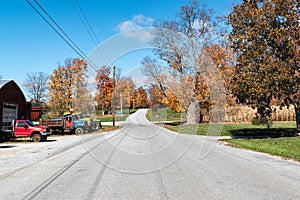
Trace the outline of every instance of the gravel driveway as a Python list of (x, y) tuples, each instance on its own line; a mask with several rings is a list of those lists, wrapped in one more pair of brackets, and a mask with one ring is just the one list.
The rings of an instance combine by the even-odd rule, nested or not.
[(31, 142), (29, 141), (27, 142), (15, 140), (15, 141), (4, 143), (0, 143), (0, 178), (8, 175), (28, 166), (45, 159), (50, 157), (77, 145), (85, 141), (91, 140), (97, 137), (101, 137), (101, 135), (107, 134), (103, 132), (97, 132), (99, 133), (88, 134), (80, 136), (75, 135), (63, 136), (50, 136), (47, 141), (38, 143)]

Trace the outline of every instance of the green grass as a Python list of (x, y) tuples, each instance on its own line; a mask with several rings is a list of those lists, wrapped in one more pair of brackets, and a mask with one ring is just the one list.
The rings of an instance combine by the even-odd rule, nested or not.
[[(97, 116), (97, 120), (101, 120), (101, 122), (112, 122), (113, 120), (112, 121), (112, 116), (110, 115), (106, 115), (98, 117)], [(129, 115), (127, 114), (123, 114), (122, 116), (120, 115), (116, 115), (115, 117), (115, 121), (125, 121), (126, 119)]]
[(254, 139), (234, 139), (226, 140), (227, 143), (232, 146), (240, 148), (244, 148), (252, 150), (271, 154), (272, 155), (276, 155), (281, 157), (295, 160), (300, 162), (300, 136), (296, 136), (298, 137), (284, 137), (276, 138)]
[[(130, 109), (130, 111), (127, 109), (122, 111), (123, 114), (122, 115), (120, 114), (116, 114), (115, 117), (115, 121), (125, 121), (127, 117), (131, 114), (135, 113), (138, 109)], [(99, 115), (97, 118), (97, 120), (101, 120), (101, 122), (112, 122), (112, 115), (110, 114), (106, 114), (108, 115)], [(120, 110), (116, 110), (116, 113), (120, 113)]]
[(147, 113), (146, 118), (150, 121), (185, 121), (186, 119), (186, 114), (184, 113), (175, 113), (169, 108), (160, 108), (156, 111), (152, 111), (151, 108)]
[(274, 155), (280, 156), (284, 158), (300, 161), (300, 136), (295, 137), (296, 129), (296, 122), (277, 122), (272, 124), (272, 126), (269, 130), (266, 126), (247, 124), (226, 124), (222, 125), (214, 124), (183, 125), (178, 123), (173, 123), (165, 124), (164, 126), (169, 129), (178, 132), (186, 134), (204, 135), (215, 136), (231, 136), (234, 138), (240, 138), (238, 139), (233, 139), (225, 140), (229, 145), (240, 148), (244, 148), (256, 151), (267, 153)]
[(166, 123), (164, 126), (170, 130), (186, 134), (204, 135), (217, 136), (221, 135), (222, 136), (246, 137), (250, 138), (253, 137), (265, 137), (263, 136), (272, 137), (277, 137), (290, 135), (294, 135), (295, 131), (296, 123), (294, 122), (277, 122), (272, 125), (271, 129), (268, 130), (266, 126), (258, 125), (253, 125), (249, 123), (245, 124), (208, 124), (188, 125), (177, 123)]
[(101, 127), (103, 128), (99, 131), (104, 132), (111, 131), (121, 128), (118, 126), (105, 126), (107, 125)]
[(184, 125), (186, 124), (180, 125), (175, 125), (172, 123), (168, 123), (163, 126), (166, 128), (173, 131), (185, 134), (201, 135), (220, 136), (218, 135), (226, 136), (231, 135), (225, 131), (226, 127), (226, 125), (216, 124), (208, 124), (190, 125)]

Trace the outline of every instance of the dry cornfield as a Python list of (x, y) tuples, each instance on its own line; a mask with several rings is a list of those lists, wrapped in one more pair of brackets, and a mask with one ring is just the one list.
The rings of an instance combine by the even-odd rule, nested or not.
[[(226, 107), (226, 112), (224, 120), (224, 122), (233, 123), (240, 123), (251, 122), (254, 117), (257, 110), (247, 106), (237, 106), (235, 107)], [(292, 106), (288, 109), (285, 107), (281, 109), (280, 108), (279, 106), (273, 106), (272, 109), (273, 111), (271, 119), (273, 121), (294, 121), (295, 119), (295, 111), (293, 106)], [(203, 117), (204, 122), (208, 122), (209, 117), (206, 112)]]

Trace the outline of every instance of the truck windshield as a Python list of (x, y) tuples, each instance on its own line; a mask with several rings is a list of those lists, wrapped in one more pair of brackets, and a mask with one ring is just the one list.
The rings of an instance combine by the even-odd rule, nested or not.
[(79, 114), (79, 118), (81, 119), (84, 118), (84, 114)]
[(29, 126), (34, 127), (35, 126), (31, 121), (27, 120), (26, 121), (26, 122)]

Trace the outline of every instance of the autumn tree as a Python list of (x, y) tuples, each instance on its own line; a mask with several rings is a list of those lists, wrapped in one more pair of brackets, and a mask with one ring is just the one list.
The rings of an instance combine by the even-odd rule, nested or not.
[[(173, 91), (168, 88), (166, 88), (165, 91), (166, 96), (163, 98), (161, 102), (165, 105), (169, 107), (173, 112), (178, 113), (185, 112), (185, 108), (183, 106), (183, 102), (180, 102), (178, 98), (179, 96), (179, 94), (177, 93), (175, 95), (174, 89)], [(180, 91), (177, 90), (177, 92), (178, 92), (183, 91), (180, 87), (178, 87)], [(180, 96), (184, 98), (181, 99), (184, 99), (185, 98), (182, 96)], [(186, 102), (188, 101), (183, 101)]]
[(141, 86), (137, 88), (134, 94), (134, 98), (135, 102), (134, 101), (135, 107), (140, 108), (144, 108), (148, 107), (149, 103), (148, 105), (147, 91)]
[(157, 109), (163, 105), (162, 101), (164, 97), (161, 90), (157, 85), (153, 84), (149, 87), (149, 103), (151, 107), (155, 106), (155, 109)]
[[(86, 86), (86, 77), (85, 73), (86, 69), (86, 65), (84, 61), (80, 59), (68, 59), (65, 61), (65, 65), (59, 65), (57, 69), (55, 69), (50, 77), (49, 85), (48, 90), (49, 88), (49, 94), (50, 98), (48, 104), (52, 111), (54, 115), (59, 116), (68, 110), (76, 108), (77, 109), (82, 109), (80, 103), (85, 100), (86, 96), (85, 95), (87, 91)], [(79, 110), (77, 111), (83, 111)]]
[(92, 110), (93, 102), (90, 101), (91, 97), (90, 91), (87, 88), (87, 74), (86, 76), (87, 69), (87, 65), (85, 61), (86, 60), (78, 59), (74, 59), (72, 65), (71, 69), (73, 74), (73, 85), (72, 90), (73, 88), (72, 95), (72, 108), (77, 112), (89, 113), (93, 111)]
[[(210, 59), (211, 63), (210, 63), (213, 69), (217, 70), (218, 75), (217, 76), (213, 74), (210, 77), (210, 81), (214, 81), (218, 82), (220, 80), (215, 80), (219, 78), (222, 80), (222, 84), (210, 84), (210, 87), (218, 87), (221, 85), (225, 88), (222, 90), (226, 92), (225, 98), (227, 99), (223, 99), (226, 101), (226, 106), (229, 106), (236, 105), (235, 99), (236, 99), (233, 94), (232, 96), (231, 89), (231, 79), (233, 75), (234, 68), (233, 63), (233, 53), (232, 48), (230, 48), (228, 43), (224, 46), (222, 46), (217, 44), (213, 44), (207, 47), (206, 50), (206, 55), (208, 55)], [(219, 88), (215, 88), (211, 90), (217, 91), (218, 89)], [(213, 102), (216, 103), (221, 103), (220, 101), (218, 102)], [(199, 87), (203, 89), (204, 86)], [(203, 92), (197, 92), (200, 94)]]
[(53, 115), (57, 116), (61, 116), (61, 115), (72, 107), (72, 74), (70, 69), (71, 67), (70, 60), (65, 61), (66, 66), (59, 65), (59, 67), (53, 71), (53, 73), (50, 77), (49, 88), (48, 86), (49, 92), (49, 94), (50, 98), (48, 104)]
[[(227, 48), (223, 36), (225, 36), (223, 19), (215, 15), (213, 10), (209, 9), (204, 5), (201, 5), (198, 0), (193, 0), (187, 5), (181, 7), (179, 13), (171, 20), (164, 20), (154, 24), (155, 28), (153, 32), (154, 37), (150, 43), (155, 47), (154, 52), (161, 62), (169, 69), (163, 81), (156, 81), (161, 83), (162, 87), (158, 84), (165, 96), (165, 104), (169, 104), (175, 110), (183, 112), (188, 111), (187, 123), (192, 124), (199, 123), (200, 117), (200, 104), (204, 104), (209, 105), (213, 94), (208, 91), (213, 88), (212, 85), (217, 85), (217, 87), (222, 87), (221, 79), (223, 78), (218, 75), (219, 71), (218, 66), (211, 57), (211, 53), (207, 49), (216, 44), (223, 48)], [(158, 76), (154, 77), (152, 72), (153, 79), (162, 79)], [(226, 56), (220, 59), (226, 60)], [(150, 63), (156, 63), (150, 60)], [(157, 67), (160, 65), (152, 65)]]
[(162, 96), (165, 97), (166, 97), (166, 87), (165, 89), (166, 83), (167, 73), (165, 69), (164, 70), (165, 66), (163, 63), (159, 63), (157, 59), (148, 57), (147, 55), (141, 62), (142, 67), (143, 66), (142, 70), (143, 74), (147, 76), (149, 80), (148, 79), (149, 83), (156, 85), (161, 91)]
[(102, 115), (104, 115), (105, 110), (107, 110), (111, 108), (112, 99), (113, 93), (113, 81), (111, 77), (110, 79), (111, 68), (107, 66), (102, 66), (97, 72), (96, 78), (97, 86), (97, 90), (96, 94), (95, 99), (96, 100), (98, 109), (102, 110)]
[(28, 96), (31, 100), (32, 101), (34, 101), (36, 105), (40, 107), (44, 103), (47, 101), (47, 91), (48, 87), (49, 75), (45, 73), (41, 72), (35, 72), (33, 73), (27, 73), (25, 79), (25, 80), (22, 85), (24, 85), (23, 86), (27, 92)]
[(136, 86), (135, 85), (134, 81), (129, 77), (121, 77), (123, 78), (118, 78), (116, 81), (116, 86), (115, 91), (116, 89), (115, 95), (116, 93), (115, 103), (116, 105), (114, 106), (118, 109), (130, 109), (132, 96)]
[(258, 117), (263, 118), (270, 118), (272, 111), (270, 104), (272, 99), (275, 98), (279, 100), (282, 106), (295, 105), (297, 128), (300, 132), (300, 123), (299, 78), (300, 54), (299, 50), (300, 44), (300, 22), (299, 1), (291, 0), (245, 0), (240, 4), (235, 6), (228, 19), (232, 29), (230, 37), (236, 57), (236, 64), (234, 74), (232, 81), (232, 90), (240, 103), (244, 103), (258, 108)]

